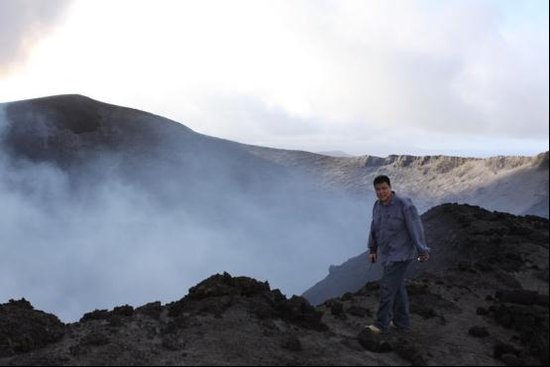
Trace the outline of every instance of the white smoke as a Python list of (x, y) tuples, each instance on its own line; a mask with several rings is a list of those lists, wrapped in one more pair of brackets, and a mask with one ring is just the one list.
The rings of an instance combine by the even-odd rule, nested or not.
[[(194, 169), (183, 173), (176, 182), (166, 185), (162, 173), (175, 167), (155, 167), (140, 180), (132, 181), (120, 175), (115, 168), (125, 163), (112, 155), (102, 154), (76, 181), (73, 173), (51, 163), (15, 158), (5, 149), (0, 156), (0, 301), (21, 297), (27, 298), (39, 309), (55, 313), (65, 321), (76, 321), (85, 312), (127, 303), (137, 306), (156, 300), (167, 302), (184, 297), (189, 288), (212, 274), (225, 271), (269, 281), (271, 285), (289, 295), (300, 294), (325, 276), (329, 265), (340, 263), (364, 250), (368, 227), (366, 206), (334, 193), (317, 194), (311, 182), (265, 182), (265, 193), (250, 192), (231, 176), (233, 169), (224, 161), (212, 172), (201, 172), (200, 167), (212, 167), (208, 157), (193, 156)], [(191, 181), (187, 175), (204, 175)], [(199, 190), (186, 186), (203, 185)], [(191, 189), (191, 195), (180, 193)]]

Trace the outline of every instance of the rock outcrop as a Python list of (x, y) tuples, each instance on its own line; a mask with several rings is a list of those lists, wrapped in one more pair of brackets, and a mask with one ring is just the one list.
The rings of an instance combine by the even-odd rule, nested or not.
[(314, 308), (302, 297), (287, 298), (277, 290), (271, 290), (267, 283), (244, 277), (233, 277), (226, 273), (212, 276), (191, 289), (186, 297), (166, 305), (155, 302), (136, 308), (127, 305), (108, 310), (98, 310), (85, 314), (78, 323), (64, 325), (54, 316), (35, 311), (26, 300), (12, 301), (0, 307), (0, 365), (144, 365), (241, 365), (245, 364), (268, 365), (447, 365), (546, 365), (548, 361), (548, 296), (537, 292), (514, 289), (494, 276), (488, 274), (481, 283), (478, 274), (458, 270), (430, 273), (406, 283), (410, 297), (412, 326), (410, 330), (393, 329), (381, 335), (376, 335), (364, 329), (375, 318), (379, 287), (376, 282), (369, 282), (357, 292), (346, 294)]

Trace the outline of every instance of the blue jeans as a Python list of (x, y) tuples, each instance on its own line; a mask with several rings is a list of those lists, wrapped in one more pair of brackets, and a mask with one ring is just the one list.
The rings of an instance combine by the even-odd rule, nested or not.
[(393, 262), (384, 267), (383, 274), (380, 284), (380, 302), (375, 326), (383, 330), (388, 329), (392, 320), (397, 328), (407, 329), (410, 325), (409, 318), (409, 303), (406, 288), (404, 282), (406, 271), (412, 260), (398, 262)]

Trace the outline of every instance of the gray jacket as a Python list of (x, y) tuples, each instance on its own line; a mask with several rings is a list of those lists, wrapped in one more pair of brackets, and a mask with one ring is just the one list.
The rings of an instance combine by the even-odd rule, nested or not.
[(399, 196), (393, 192), (393, 199), (387, 206), (378, 201), (374, 205), (368, 246), (371, 253), (376, 252), (383, 266), (393, 262), (409, 260), (416, 258), (418, 254), (430, 251), (426, 243), (421, 219), (415, 206), (409, 198)]

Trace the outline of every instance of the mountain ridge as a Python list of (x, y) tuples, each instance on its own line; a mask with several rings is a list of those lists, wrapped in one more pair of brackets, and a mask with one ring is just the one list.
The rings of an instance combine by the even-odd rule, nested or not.
[[(404, 195), (414, 198), (421, 213), (443, 202), (457, 202), (483, 206), (492, 210), (504, 211), (520, 215), (531, 214), (548, 217), (548, 151), (532, 157), (520, 156), (497, 156), (489, 158), (470, 158), (446, 156), (427, 156), (393, 155), (383, 158), (369, 155), (347, 158), (321, 156), (303, 152), (297, 153), (257, 147), (248, 147), (252, 153), (280, 164), (304, 170), (317, 179), (321, 184), (347, 192), (359, 198), (366, 198), (368, 203), (372, 205), (376, 199), (372, 187), (373, 178), (382, 174), (390, 176), (394, 187)], [(522, 187), (522, 190), (512, 190), (513, 186)]]
[[(486, 158), (447, 156), (443, 155), (421, 156), (392, 154), (386, 157), (368, 155), (352, 157), (332, 157), (300, 150), (286, 150), (238, 143), (198, 133), (178, 122), (135, 109), (108, 104), (79, 95), (61, 95), (15, 102), (4, 103), (7, 119), (13, 122), (4, 127), (1, 139), (11, 155), (46, 162), (57, 162), (62, 168), (73, 164), (80, 165), (95, 158), (95, 151), (119, 155), (135, 168), (141, 164), (140, 159), (171, 161), (194, 165), (191, 155), (204, 156), (212, 163), (223, 159), (228, 166), (234, 166), (235, 157), (241, 160), (256, 161), (245, 164), (250, 166), (261, 165), (267, 170), (286, 170), (288, 174), (305, 176), (316, 187), (341, 192), (357, 199), (365, 199), (368, 206), (376, 200), (372, 188), (372, 180), (376, 175), (383, 174), (390, 176), (395, 186), (403, 195), (414, 197), (421, 212), (444, 202), (461, 202), (520, 215), (529, 214), (549, 217), (548, 198), (549, 151), (533, 156), (497, 156)], [(519, 191), (513, 187), (526, 186)]]
[[(363, 161), (365, 166), (373, 166), (393, 164), (403, 167), (414, 165), (423, 166), (434, 160), (454, 163), (458, 166), (471, 160), (489, 160), (496, 167), (501, 168), (505, 167), (514, 168), (534, 158), (542, 163), (548, 160), (548, 151), (540, 153), (534, 156), (512, 155), (500, 155), (483, 158), (467, 156), (437, 155), (426, 155), (422, 156), (406, 154), (393, 154), (383, 157), (365, 154), (365, 155), (330, 156), (321, 152), (317, 153), (298, 149), (269, 148), (256, 145), (235, 143), (250, 147), (259, 148), (273, 151), (302, 153), (332, 158), (337, 160), (348, 159)], [(86, 109), (99, 106), (106, 108), (122, 109), (133, 113), (142, 114), (174, 123), (197, 134), (224, 141), (231, 141), (226, 139), (214, 137), (202, 134), (181, 123), (157, 114), (131, 107), (122, 106), (97, 100), (81, 94), (62, 94), (3, 102), (0, 105), (33, 105), (37, 107), (49, 107), (66, 109), (62, 112), (69, 114), (75, 110), (67, 109), (68, 105)], [(69, 124), (64, 125), (75, 133), (84, 133), (93, 131), (93, 126), (78, 126)], [(93, 118), (86, 121), (93, 122)]]

